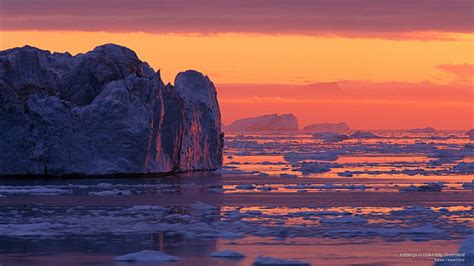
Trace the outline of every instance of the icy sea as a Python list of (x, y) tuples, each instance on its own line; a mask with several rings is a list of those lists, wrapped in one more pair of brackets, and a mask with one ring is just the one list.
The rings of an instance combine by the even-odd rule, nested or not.
[[(165, 177), (137, 176), (102, 179), (58, 179), (4, 178), (0, 180), (0, 265), (253, 265), (419, 265), (473, 265), (474, 239), (474, 143), (462, 132), (439, 132), (435, 134), (419, 134), (381, 131), (346, 139), (334, 135), (290, 134), (226, 134), (224, 169), (214, 172), (198, 172)], [(144, 250), (151, 250), (122, 257), (120, 256)]]

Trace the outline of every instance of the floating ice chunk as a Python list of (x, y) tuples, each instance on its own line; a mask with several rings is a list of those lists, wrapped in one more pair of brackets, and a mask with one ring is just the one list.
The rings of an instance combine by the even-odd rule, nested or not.
[(217, 237), (227, 239), (233, 239), (240, 238), (244, 237), (244, 234), (239, 232), (236, 232), (227, 231), (223, 232), (219, 232), (216, 234), (214, 235)]
[(466, 134), (469, 138), (470, 140), (474, 140), (474, 129), (470, 129), (467, 133), (466, 131)]
[(257, 188), (258, 190), (266, 192), (269, 191), (273, 190), (273, 188), (268, 186), (261, 186)]
[(165, 262), (176, 261), (180, 259), (178, 258), (170, 255), (159, 251), (149, 250), (144, 250), (136, 252), (127, 254), (120, 256), (114, 258), (115, 261), (120, 261), (141, 262)]
[(230, 250), (223, 250), (221, 251), (217, 251), (210, 254), (208, 255), (212, 257), (227, 258), (243, 258), (246, 256), (236, 251)]
[(327, 142), (338, 142), (343, 141), (349, 139), (349, 137), (348, 135), (330, 132), (323, 132), (321, 133), (315, 133), (311, 136), (313, 136), (313, 138), (323, 140)]
[(161, 206), (145, 205), (136, 205), (134, 206), (133, 206), (124, 210), (124, 211), (135, 212), (139, 212), (156, 211), (163, 211), (165, 208)]
[(431, 134), (436, 133), (436, 130), (434, 128), (430, 127), (427, 127), (423, 128), (416, 128), (408, 130), (409, 133), (427, 133)]
[(427, 175), (427, 174), (426, 170), (422, 169), (403, 169), (401, 172), (405, 174), (410, 176), (421, 175)]
[(284, 173), (280, 174), (280, 177), (285, 178), (297, 178), (298, 176), (294, 174), (289, 174)]
[(465, 190), (466, 189), (474, 190), (474, 180), (470, 181), (472, 182), (466, 182), (462, 184), (462, 186)]
[(367, 219), (366, 219), (362, 217), (357, 217), (345, 216), (347, 217), (331, 218), (322, 218), (321, 221), (322, 224), (365, 224), (368, 222)]
[(230, 166), (228, 166), (224, 169), (221, 169), (220, 172), (224, 174), (254, 174), (258, 174), (258, 172), (256, 171), (245, 171), (237, 169), (230, 169), (229, 170)]
[(452, 168), (455, 172), (463, 174), (474, 174), (474, 162), (460, 162)]
[(459, 250), (457, 253), (443, 257), (442, 259), (435, 264), (435, 266), (459, 266), (474, 265), (474, 235), (469, 235), (460, 245)]
[(192, 208), (196, 210), (216, 210), (219, 208), (215, 206), (214, 206), (198, 201), (197, 201), (191, 205)]
[(308, 162), (304, 161), (298, 168), (297, 166), (293, 169), (302, 172), (303, 174), (320, 173), (325, 173), (331, 171), (332, 166), (333, 167), (338, 167), (338, 165), (336, 164), (320, 162)]
[(411, 185), (407, 187), (398, 189), (401, 192), (441, 192), (442, 190), (443, 184), (441, 183), (434, 182), (430, 182), (423, 185), (417, 186)]
[(262, 214), (262, 212), (258, 210), (248, 210), (250, 211), (246, 211), (245, 214), (252, 216), (257, 216)]
[(291, 152), (284, 155), (284, 158), (286, 161), (291, 163), (304, 161), (306, 160), (327, 161), (334, 161), (338, 159), (338, 155), (334, 153), (328, 152), (308, 153), (299, 153)]
[(350, 138), (359, 139), (372, 139), (379, 138), (381, 137), (377, 135), (370, 132), (356, 131), (350, 135)]
[(48, 195), (69, 194), (73, 192), (71, 190), (67, 190), (42, 186), (0, 186), (0, 193), (11, 194), (21, 194), (42, 195)]
[(424, 226), (420, 226), (409, 229), (408, 232), (414, 234), (426, 234), (431, 235), (444, 233), (443, 232), (442, 230), (431, 225), (422, 225)]
[(253, 266), (266, 266), (270, 265), (275, 266), (310, 266), (310, 263), (304, 262), (305, 261), (290, 260), (277, 258), (264, 256), (258, 256), (254, 263), (253, 262)]
[(3, 236), (45, 236), (58, 234), (55, 229), (57, 225), (52, 223), (46, 222), (42, 222), (38, 223), (16, 224), (0, 224), (0, 234)]
[(400, 210), (392, 210), (390, 213), (390, 214), (395, 215), (421, 215), (419, 214), (427, 215), (434, 214), (434, 212), (429, 208), (428, 208), (421, 206), (410, 206)]
[(349, 171), (343, 171), (345, 172), (340, 172), (339, 171), (338, 176), (345, 177), (353, 177), (353, 173)]
[(254, 190), (256, 187), (254, 185), (248, 184), (240, 184), (242, 185), (238, 185), (237, 184), (236, 189), (245, 190)]
[(294, 216), (332, 216), (347, 215), (351, 215), (352, 213), (344, 211), (339, 212), (337, 211), (300, 211), (298, 212), (290, 212), (289, 215)]
[(133, 195), (133, 193), (129, 190), (124, 190), (112, 189), (114, 190), (98, 191), (92, 191), (88, 193), (89, 195), (96, 196), (109, 196), (126, 195)]
[(459, 251), (461, 252), (459, 253), (465, 253), (466, 259), (468, 259), (471, 263), (471, 265), (474, 260), (474, 235), (470, 235), (461, 243)]

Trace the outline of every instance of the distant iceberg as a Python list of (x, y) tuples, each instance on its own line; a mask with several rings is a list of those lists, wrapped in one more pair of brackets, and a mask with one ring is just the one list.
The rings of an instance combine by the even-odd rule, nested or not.
[(379, 138), (381, 137), (375, 134), (370, 132), (356, 131), (350, 135), (350, 138), (355, 139), (374, 139)]
[(348, 124), (344, 122), (339, 122), (341, 123), (324, 123), (312, 124), (308, 125), (303, 128), (303, 131), (312, 132), (333, 132), (350, 131), (350, 128)]
[(270, 115), (265, 115), (256, 117), (239, 119), (229, 125), (224, 127), (224, 131), (229, 132), (278, 132), (282, 131), (286, 132), (291, 131), (298, 131), (298, 125), (297, 118), (292, 114), (272, 114)]
[(426, 127), (424, 128), (419, 128), (409, 129), (408, 132), (411, 133), (427, 133), (431, 134), (436, 133), (436, 130), (434, 128), (430, 127)]

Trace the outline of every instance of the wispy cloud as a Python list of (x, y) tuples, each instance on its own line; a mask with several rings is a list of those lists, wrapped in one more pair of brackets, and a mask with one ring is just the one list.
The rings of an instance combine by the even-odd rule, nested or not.
[(474, 78), (474, 64), (442, 64), (437, 66), (437, 69), (441, 70), (448, 73), (452, 74), (460, 78), (467, 78), (471, 79)]

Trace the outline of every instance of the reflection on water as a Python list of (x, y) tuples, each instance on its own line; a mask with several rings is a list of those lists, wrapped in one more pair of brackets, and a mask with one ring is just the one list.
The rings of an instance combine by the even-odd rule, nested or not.
[[(180, 257), (180, 261), (168, 265), (251, 265), (258, 255), (301, 260), (317, 265), (371, 264), (378, 265), (433, 265), (433, 258), (404, 258), (399, 255), (403, 252), (455, 252), (461, 240), (474, 233), (473, 176), (470, 163), (473, 155), (467, 139), (454, 133), (436, 136), (399, 133), (377, 133), (385, 138), (368, 140), (352, 140), (342, 143), (329, 143), (314, 139), (309, 135), (228, 135), (225, 151), (225, 169), (219, 172), (198, 172), (158, 178), (136, 176), (116, 179), (2, 179), (0, 188), (0, 265), (127, 265), (113, 262), (115, 256), (146, 249), (157, 250)], [(246, 258), (238, 260), (212, 258), (209, 253), (229, 248), (245, 254)]]

